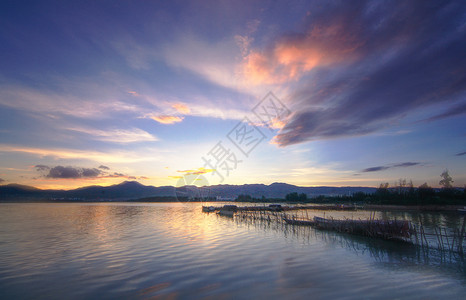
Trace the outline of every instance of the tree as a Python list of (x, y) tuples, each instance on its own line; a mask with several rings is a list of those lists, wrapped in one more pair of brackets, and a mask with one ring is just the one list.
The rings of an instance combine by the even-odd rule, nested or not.
[(237, 197), (236, 201), (239, 202), (251, 202), (253, 200), (251, 196), (249, 195), (244, 194), (241, 194)]
[(453, 187), (452, 184), (454, 182), (449, 174), (448, 169), (447, 169), (439, 176), (443, 179), (439, 181), (439, 184), (445, 189), (450, 189)]
[(429, 184), (425, 183), (420, 186), (419, 185), (418, 191), (419, 197), (421, 201), (429, 201), (434, 195), (435, 197), (435, 193), (434, 189), (427, 185)]
[(307, 195), (303, 193), (299, 194), (297, 192), (294, 192), (287, 194), (285, 198), (287, 202), (305, 202), (307, 199)]
[(299, 201), (302, 202), (306, 202), (307, 200), (307, 195), (305, 193), (301, 193), (299, 196)]

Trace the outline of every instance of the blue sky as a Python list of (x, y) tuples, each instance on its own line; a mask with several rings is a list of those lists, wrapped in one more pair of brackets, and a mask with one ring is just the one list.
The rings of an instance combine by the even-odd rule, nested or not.
[[(177, 185), (181, 176), (203, 174), (210, 184), (231, 184), (284, 182), (305, 186), (377, 186), (382, 182), (392, 183), (400, 178), (412, 179), (415, 185), (425, 183), (437, 187), (443, 170), (448, 169), (458, 187), (466, 184), (466, 4), (458, 1), (201, 1), (2, 1), (0, 7), (0, 184), (19, 183), (44, 188), (72, 188), (88, 185), (110, 185), (126, 180), (136, 180), (147, 185)], [(270, 91), (287, 111), (263, 122), (252, 109), (267, 104)], [(228, 136), (234, 128), (260, 134), (241, 142), (255, 147), (246, 156)]]

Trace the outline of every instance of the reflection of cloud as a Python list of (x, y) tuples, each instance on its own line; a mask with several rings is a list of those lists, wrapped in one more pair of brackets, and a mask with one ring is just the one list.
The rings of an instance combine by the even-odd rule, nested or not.
[(157, 141), (157, 138), (149, 133), (138, 128), (133, 128), (129, 130), (120, 129), (108, 130), (102, 130), (86, 128), (73, 127), (71, 128), (66, 128), (69, 130), (84, 133), (92, 136), (94, 139), (107, 142), (122, 143), (144, 142), (149, 141)]
[(163, 124), (174, 124), (182, 121), (184, 118), (179, 116), (161, 115), (157, 116), (152, 116), (151, 119)]
[(187, 105), (180, 103), (176, 103), (171, 106), (176, 109), (179, 113), (184, 114), (189, 114), (191, 110), (190, 109)]
[(385, 170), (393, 168), (403, 167), (407, 167), (414, 166), (422, 164), (418, 162), (406, 162), (402, 163), (389, 165), (372, 167), (361, 170), (360, 172), (365, 172), (363, 173), (370, 172), (376, 172)]

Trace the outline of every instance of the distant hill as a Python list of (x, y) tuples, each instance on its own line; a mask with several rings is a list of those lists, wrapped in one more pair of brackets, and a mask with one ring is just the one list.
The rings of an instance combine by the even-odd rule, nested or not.
[[(164, 186), (160, 187), (146, 186), (135, 181), (126, 181), (119, 184), (106, 187), (98, 186), (92, 186), (84, 187), (72, 190), (45, 190), (39, 189), (29, 186), (15, 184), (3, 185), (0, 186), (0, 201), (26, 201), (47, 200), (88, 201), (115, 201), (136, 200), (141, 198), (158, 197), (173, 197), (182, 194), (186, 187), (176, 188), (172, 186)], [(208, 194), (211, 197), (234, 198), (241, 194), (249, 195), (256, 198), (264, 197), (269, 198), (284, 198), (287, 194), (292, 192), (305, 193), (310, 197), (314, 197), (320, 195), (350, 195), (357, 192), (373, 193), (376, 188), (364, 187), (301, 187), (283, 183), (274, 183), (270, 185), (258, 184), (230, 185), (217, 185), (200, 188), (191, 185), (189, 189), (194, 192), (199, 191), (204, 195)]]

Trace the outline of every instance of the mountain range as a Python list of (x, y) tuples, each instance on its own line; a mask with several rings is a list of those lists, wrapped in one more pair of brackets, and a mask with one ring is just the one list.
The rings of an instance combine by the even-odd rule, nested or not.
[(321, 195), (350, 195), (357, 192), (373, 193), (376, 188), (366, 187), (329, 187), (325, 186), (315, 187), (301, 187), (284, 183), (273, 183), (269, 185), (259, 184), (229, 185), (217, 185), (199, 188), (195, 186), (176, 187), (170, 186), (165, 186), (157, 187), (144, 185), (136, 181), (126, 181), (119, 184), (105, 187), (99, 186), (90, 186), (69, 190), (38, 189), (34, 187), (16, 184), (0, 185), (0, 201), (56, 200), (79, 201), (122, 201), (135, 200), (154, 197), (176, 197), (181, 198), (185, 196), (207, 195), (211, 197), (223, 199), (233, 199), (242, 194), (258, 198), (264, 197), (280, 199), (293, 192), (304, 193), (309, 197), (315, 197)]

